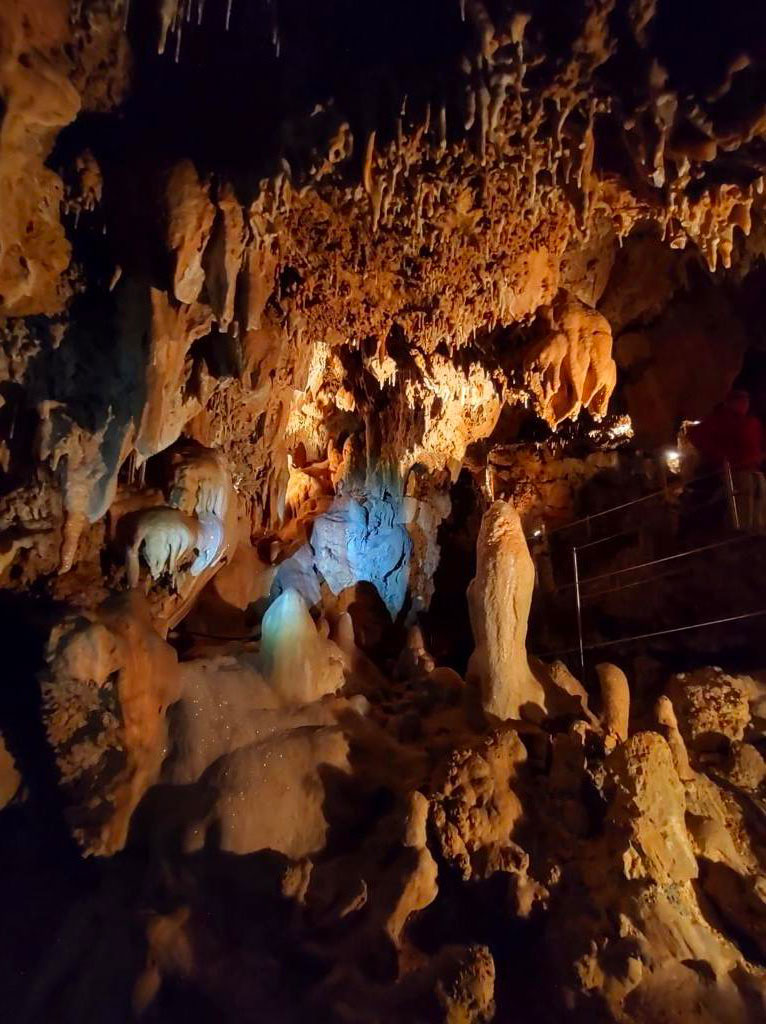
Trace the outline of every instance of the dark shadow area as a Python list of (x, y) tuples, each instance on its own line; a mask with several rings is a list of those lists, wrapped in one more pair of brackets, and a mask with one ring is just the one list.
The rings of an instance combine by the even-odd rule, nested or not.
[(440, 525), (437, 537), (441, 552), (439, 564), (434, 577), (434, 593), (429, 609), (422, 618), (428, 640), (427, 645), (437, 662), (454, 668), (460, 675), (464, 675), (468, 659), (473, 648), (473, 637), (468, 616), (466, 589), (476, 572), (476, 543), (482, 512), (481, 501), (470, 474), (464, 469), (450, 492), (452, 507), (449, 517)]

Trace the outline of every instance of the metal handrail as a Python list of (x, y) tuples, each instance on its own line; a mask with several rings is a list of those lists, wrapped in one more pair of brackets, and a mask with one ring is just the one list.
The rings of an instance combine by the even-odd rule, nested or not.
[(625, 584), (621, 586), (599, 590), (585, 594), (581, 598), (583, 602), (595, 600), (600, 597), (622, 592), (637, 587), (643, 586), (680, 575), (684, 569), (675, 569), (668, 572), (653, 576), (647, 577), (643, 579)]
[[(754, 534), (741, 534), (712, 544), (702, 546), (652, 560), (580, 579), (578, 583), (581, 587), (585, 584), (635, 571), (686, 557), (744, 541), (754, 539)], [(556, 588), (556, 592), (574, 587), (578, 584), (574, 582)], [(576, 546), (578, 551), (582, 550), (582, 546)]]
[[(657, 497), (662, 495), (667, 497), (669, 488), (666, 486), (643, 496), (599, 512), (590, 514), (568, 523), (547, 531), (547, 536), (552, 536), (561, 532), (621, 510)], [(676, 486), (681, 486), (682, 491), (692, 484), (705, 481), (720, 476), (720, 471), (716, 471), (695, 477), (685, 482), (679, 480), (675, 482)]]
[[(586, 583), (608, 579), (669, 562), (676, 561), (752, 538), (750, 534), (741, 534), (713, 543), (581, 579), (578, 558), (579, 552), (594, 546), (633, 532), (629, 530), (616, 533), (609, 537), (579, 545), (572, 544), (573, 582), (557, 588), (555, 593), (574, 588), (578, 646), (558, 653), (578, 653), (583, 677), (585, 673), (585, 652), (626, 643), (742, 620), (765, 614), (766, 609), (755, 612), (641, 634), (631, 637), (591, 644), (584, 644), (581, 587)], [(738, 530), (740, 524), (731, 468), (727, 461), (724, 467), (724, 479), (734, 528)], [(589, 524), (592, 519), (632, 506), (661, 494), (667, 495), (667, 488), (658, 491), (580, 520)], [(657, 577), (651, 577), (646, 580), (585, 596), (591, 599), (625, 589), (629, 586), (656, 581)], [(690, 481), (685, 485), (719, 476), (719, 471)], [(666, 578), (670, 573), (658, 578)]]
[(600, 649), (641, 640), (723, 624), (755, 618), (766, 614), (766, 608), (735, 616), (731, 616), (657, 631), (590, 644), (553, 651), (541, 652), (534, 656), (541, 658), (558, 657), (562, 655)]

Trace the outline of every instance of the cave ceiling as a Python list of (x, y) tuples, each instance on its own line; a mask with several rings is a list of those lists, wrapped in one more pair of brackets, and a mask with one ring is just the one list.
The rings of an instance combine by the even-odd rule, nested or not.
[[(96, 521), (106, 512), (120, 466), (159, 454), (183, 433), (228, 451), (256, 526), (272, 521), (286, 488), (285, 447), (303, 440), (316, 457), (330, 439), (375, 418), (381, 455), (404, 473), (417, 461), (436, 471), (459, 464), (468, 445), (490, 434), (505, 403), (540, 401), (543, 418), (553, 424), (589, 404), (577, 395), (553, 414), (543, 385), (531, 388), (513, 364), (519, 353), (507, 331), (545, 316), (556, 335), (554, 303), (569, 304), (568, 325), (599, 303), (620, 245), (637, 232), (652, 233), (666, 250), (689, 255), (710, 274), (724, 274), (759, 243), (766, 148), (763, 10), (757, 5), (598, 2), (509, 4), (488, 2), (356, 4), (256, 3), (23, 3), (11, 0), (1, 13), (2, 72), (0, 291), (8, 378), (20, 415), (56, 422), (35, 432), (40, 460), (48, 466), (70, 463), (62, 501), (75, 518)], [(434, 422), (457, 403), (471, 407), (453, 431)], [(594, 373), (612, 372), (597, 353)]]

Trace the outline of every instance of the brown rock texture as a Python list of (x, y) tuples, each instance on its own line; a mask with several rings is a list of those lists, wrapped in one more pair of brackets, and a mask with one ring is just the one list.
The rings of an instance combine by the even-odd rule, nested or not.
[(0, 143), (0, 185), (4, 198), (0, 237), (0, 312), (4, 315), (53, 314), (61, 310), (68, 291), (62, 277), (69, 265), (71, 248), (58, 214), (64, 188), (59, 177), (45, 165), (59, 130), (74, 120), (83, 106), (106, 106), (123, 92), (128, 49), (115, 20), (110, 20), (105, 9), (90, 11), (72, 24), (69, 5), (62, 0), (46, 0), (31, 7), (20, 0), (8, 0), (0, 16), (0, 93), (4, 106)]
[(48, 649), (48, 667), (42, 683), (46, 732), (55, 756), (61, 785), (71, 796), (70, 814), (73, 833), (87, 854), (111, 854), (124, 847), (131, 815), (146, 790), (157, 778), (165, 751), (167, 707), (179, 697), (179, 678), (176, 652), (153, 630), (149, 608), (139, 595), (132, 593), (111, 599), (88, 616), (70, 617), (52, 631)]
[[(389, 0), (383, 5), (335, 0), (0, 0), (0, 625), (5, 661), (0, 698), (0, 1003), (8, 1020), (87, 1024), (126, 1020), (361, 1024), (589, 1021), (610, 1024), (739, 1024), (766, 1020), (766, 700), (756, 604), (719, 635), (697, 629), (709, 598), (761, 597), (763, 538), (724, 519), (719, 480), (696, 492), (667, 450), (735, 386), (749, 389), (756, 415), (766, 416), (766, 199), (766, 7), (742, 0), (696, 5), (678, 0), (527, 0)], [(679, 582), (677, 554), (719, 552)], [(571, 566), (586, 565), (593, 588), (575, 591)], [(593, 639), (577, 650), (577, 617)], [(663, 629), (642, 625), (659, 607)]]
[(466, 880), (480, 870), (481, 859), (494, 847), (508, 846), (515, 827), (522, 813), (521, 804), (509, 784), (518, 766), (526, 760), (526, 753), (515, 731), (507, 731), (493, 736), (479, 748), (455, 751), (437, 771), (430, 812), (439, 840), (442, 856), (457, 867)]
[(14, 762), (14, 758), (8, 750), (4, 740), (0, 736), (0, 810), (8, 805), (18, 791), (21, 781), (21, 777)]
[(606, 732), (613, 735), (617, 741), (624, 742), (628, 739), (630, 710), (630, 687), (624, 672), (618, 666), (608, 663), (602, 663), (596, 667), (601, 691), (603, 710), (603, 725)]
[(745, 729), (751, 718), (745, 686), (736, 678), (714, 668), (674, 676), (669, 685), (668, 694), (674, 705), (681, 732), (690, 748), (697, 752), (719, 749), (743, 738)]

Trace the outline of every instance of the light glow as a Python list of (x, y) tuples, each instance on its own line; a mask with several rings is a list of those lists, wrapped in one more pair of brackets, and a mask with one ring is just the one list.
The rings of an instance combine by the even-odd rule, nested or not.
[(665, 461), (668, 468), (672, 473), (679, 473), (681, 470), (681, 453), (676, 449), (667, 449), (664, 454)]

